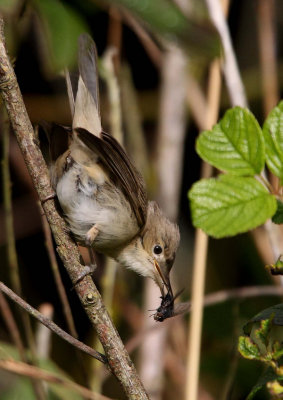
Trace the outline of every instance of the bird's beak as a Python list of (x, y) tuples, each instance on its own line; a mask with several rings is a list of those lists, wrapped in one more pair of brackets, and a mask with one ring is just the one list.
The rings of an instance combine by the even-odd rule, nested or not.
[(170, 281), (169, 274), (170, 273), (164, 273), (156, 260), (154, 260), (154, 264), (157, 271), (160, 277), (163, 284), (164, 285), (160, 287), (161, 293), (161, 294), (164, 298), (165, 295), (164, 290), (165, 287), (167, 289), (167, 293), (169, 293), (172, 298), (174, 297)]

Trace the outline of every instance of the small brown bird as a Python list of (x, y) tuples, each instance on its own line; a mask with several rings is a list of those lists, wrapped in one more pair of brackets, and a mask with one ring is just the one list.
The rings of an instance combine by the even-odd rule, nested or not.
[(75, 97), (67, 74), (67, 86), (73, 117), (71, 133), (71, 142), (67, 150), (57, 158), (58, 151), (56, 143), (61, 135), (51, 134), (51, 152), (56, 159), (51, 168), (51, 177), (53, 186), (66, 219), (77, 241), (81, 244), (113, 258), (123, 265), (146, 277), (152, 278), (160, 288), (162, 301), (166, 298), (168, 305), (166, 309), (174, 306), (174, 298), (170, 283), (169, 274), (173, 264), (180, 237), (178, 227), (166, 218), (156, 203), (147, 199), (144, 181), (119, 143), (110, 135), (102, 130), (100, 116), (96, 55), (96, 46), (88, 34), (82, 34), (79, 38), (79, 52), (78, 57), (79, 75), (77, 91)]

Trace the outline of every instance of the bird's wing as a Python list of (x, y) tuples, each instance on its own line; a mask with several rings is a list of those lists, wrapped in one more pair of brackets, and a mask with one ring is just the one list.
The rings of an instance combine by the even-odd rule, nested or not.
[(48, 162), (52, 162), (57, 160), (57, 158), (61, 155), (68, 149), (69, 145), (69, 137), (71, 133), (71, 129), (67, 127), (54, 123), (50, 123), (45, 121), (41, 121), (39, 125), (39, 129), (44, 131), (44, 136), (41, 136), (41, 142), (44, 142), (44, 137), (46, 137), (48, 141), (49, 153), (49, 158)]
[(100, 112), (97, 65), (97, 56), (95, 43), (88, 34), (85, 33), (80, 35), (78, 43), (79, 47), (78, 56), (79, 76), (77, 94), (76, 92), (75, 100), (73, 122), (73, 129), (79, 128), (83, 128), (87, 130), (93, 135), (100, 136), (102, 129), (101, 125)]
[(124, 150), (115, 138), (103, 131), (100, 138), (95, 136), (86, 130), (81, 128), (77, 128), (76, 131), (78, 137), (86, 146), (97, 154), (98, 154), (102, 162), (111, 173), (111, 178), (120, 184), (136, 216), (139, 225), (142, 229), (146, 221), (147, 211), (147, 198), (144, 181), (141, 175), (132, 163)]

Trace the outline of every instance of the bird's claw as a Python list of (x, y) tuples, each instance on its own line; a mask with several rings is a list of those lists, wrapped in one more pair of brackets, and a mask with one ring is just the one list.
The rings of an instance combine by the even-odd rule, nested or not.
[(74, 284), (74, 286), (75, 286), (82, 281), (83, 278), (88, 275), (92, 275), (96, 269), (97, 267), (97, 265), (95, 264), (85, 265), (82, 271), (77, 278)]

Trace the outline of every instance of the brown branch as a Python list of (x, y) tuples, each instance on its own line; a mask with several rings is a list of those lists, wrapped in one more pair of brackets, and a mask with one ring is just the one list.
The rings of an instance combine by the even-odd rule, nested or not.
[(64, 377), (49, 371), (46, 371), (42, 369), (25, 363), (12, 360), (5, 360), (1, 359), (0, 362), (0, 368), (20, 375), (30, 377), (34, 379), (38, 379), (46, 381), (52, 384), (59, 384), (64, 386), (81, 395), (86, 399), (95, 400), (109, 400), (109, 398), (99, 394), (91, 392), (90, 390)]
[[(5, 49), (4, 28), (4, 21), (0, 18), (0, 88), (3, 100), (8, 112), (12, 127), (22, 152), (28, 169), (54, 236), (58, 253), (74, 285), (75, 285), (84, 268), (80, 263), (80, 256), (77, 247), (72, 238), (68, 233), (68, 229), (64, 220), (58, 213), (53, 199), (44, 201), (48, 196), (53, 195), (47, 168), (35, 138), (32, 126), (27, 114), (17, 82), (15, 75)], [(103, 303), (100, 295), (90, 276), (86, 276), (75, 287), (78, 296), (92, 324), (96, 330), (107, 357), (110, 368), (121, 384), (129, 399), (144, 399), (148, 398), (131, 360), (128, 355)]]
[(52, 321), (30, 305), (17, 295), (2, 282), (0, 282), (0, 291), (4, 292), (7, 296), (25, 310), (44, 325), (55, 333), (63, 339), (85, 353), (95, 358), (103, 363), (107, 363), (106, 357), (78, 340), (70, 335), (62, 329)]

